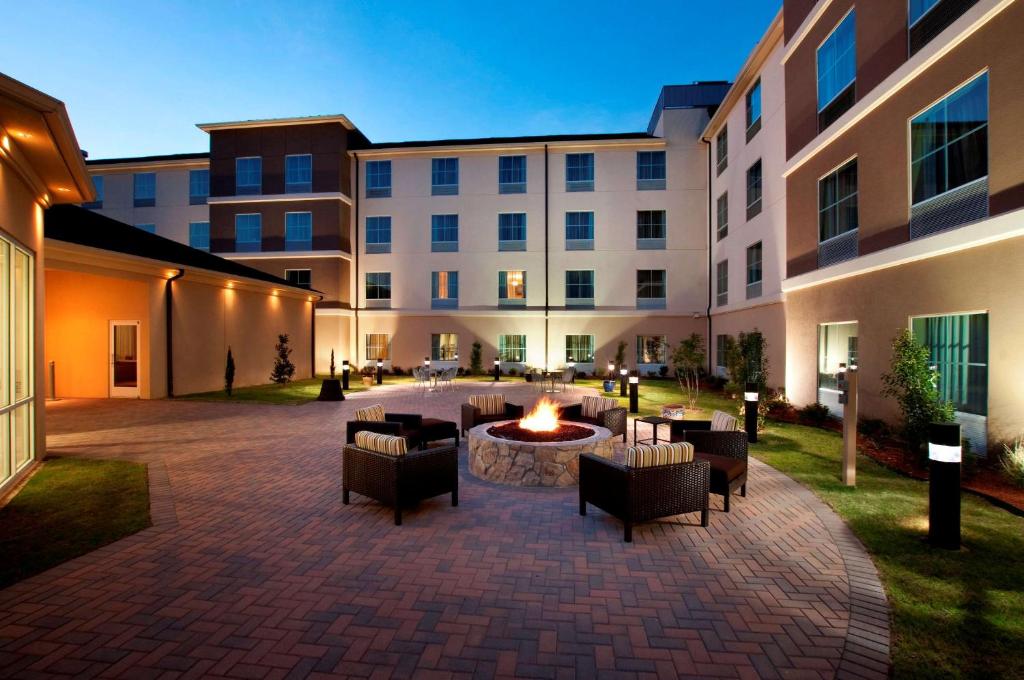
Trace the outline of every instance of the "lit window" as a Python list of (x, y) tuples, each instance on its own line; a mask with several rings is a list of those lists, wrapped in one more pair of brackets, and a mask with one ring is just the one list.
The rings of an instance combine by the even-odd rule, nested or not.
[(661, 335), (653, 336), (636, 336), (636, 364), (667, 364), (667, 336)]
[(504, 306), (523, 306), (526, 302), (526, 272), (521, 270), (498, 271), (498, 295), (499, 305)]
[(236, 195), (249, 195), (260, 194), (262, 190), (262, 159), (259, 157), (243, 157), (236, 159)]
[(391, 196), (391, 160), (384, 160), (382, 161), (368, 161), (366, 165), (366, 198), (383, 198)]
[(309, 153), (299, 155), (285, 155), (285, 193), (307, 193), (312, 191), (312, 157)]
[(259, 252), (262, 248), (262, 231), (261, 214), (257, 213), (249, 214), (237, 214), (235, 217), (235, 248), (236, 252)]
[(458, 271), (439, 271), (431, 273), (431, 292), (432, 308), (438, 309), (451, 308), (457, 308), (459, 295), (458, 288)]
[(454, 361), (458, 353), (458, 341), (456, 333), (440, 333), (431, 335), (431, 361)]
[(987, 416), (989, 326), (987, 313), (966, 314), (915, 318), (910, 322), (915, 340), (929, 349), (929, 363), (937, 368), (940, 400), (952, 402), (957, 412)]
[(133, 191), (134, 207), (150, 207), (155, 206), (156, 190), (156, 174), (151, 172), (145, 173), (135, 173), (133, 177)]
[(565, 335), (565, 361), (579, 363), (594, 363), (594, 349), (595, 343), (593, 335)]
[(527, 173), (526, 156), (521, 155), (517, 156), (499, 156), (498, 161), (498, 172), (499, 194), (525, 193), (527, 184)]
[(577, 154), (566, 154), (566, 191), (594, 191), (594, 153), (579, 153)]
[(526, 335), (498, 335), (498, 353), (500, 361), (506, 363), (525, 363), (526, 359)]
[(374, 362), (378, 359), (386, 361), (390, 360), (390, 335), (383, 333), (369, 333), (365, 335), (364, 343), (365, 347), (365, 360)]
[(33, 304), (35, 290), (33, 257), (0, 235), (0, 337), (4, 350), (0, 355), (0, 489), (35, 458), (34, 389), (34, 354), (36, 337)]
[(206, 251), (210, 251), (210, 225), (208, 221), (202, 221), (200, 222), (190, 222), (189, 227), (189, 243), (190, 247)]
[(857, 363), (858, 328), (857, 323), (837, 323), (821, 324), (818, 328), (818, 389), (837, 390), (837, 380), (836, 375), (840, 370), (840, 364), (852, 365)]
[(459, 177), (459, 158), (436, 158), (432, 160), (432, 195), (454, 195), (458, 194)]

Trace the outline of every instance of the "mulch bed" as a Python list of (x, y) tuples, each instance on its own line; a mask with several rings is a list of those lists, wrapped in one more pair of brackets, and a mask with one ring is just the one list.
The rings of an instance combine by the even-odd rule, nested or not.
[(579, 440), (588, 438), (594, 435), (594, 431), (584, 426), (561, 424), (557, 430), (551, 431), (535, 431), (522, 428), (516, 421), (488, 428), (487, 433), (495, 437), (503, 439), (533, 443), (566, 442)]

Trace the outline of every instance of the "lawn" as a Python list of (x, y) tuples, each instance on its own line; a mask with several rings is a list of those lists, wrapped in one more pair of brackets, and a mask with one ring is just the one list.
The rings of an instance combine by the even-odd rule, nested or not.
[(7, 505), (0, 510), (0, 589), (150, 526), (149, 499), (146, 465), (131, 462), (66, 458), (50, 458)]
[[(269, 384), (235, 388), (230, 396), (223, 390), (218, 391), (185, 395), (176, 398), (187, 400), (241, 402), (289, 405), (296, 405), (308, 403), (316, 400), (319, 394), (322, 380), (328, 376), (319, 376), (315, 378), (291, 382), (285, 385)], [(367, 387), (362, 384), (360, 375), (356, 374), (350, 380), (350, 389), (345, 393), (366, 391), (376, 386)], [(412, 382), (413, 378), (406, 376), (392, 376), (384, 375), (384, 385)]]

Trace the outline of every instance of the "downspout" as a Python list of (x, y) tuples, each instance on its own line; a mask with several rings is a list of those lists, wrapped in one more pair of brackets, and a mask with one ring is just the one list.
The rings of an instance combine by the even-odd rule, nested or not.
[(185, 273), (185, 269), (179, 268), (175, 275), (167, 279), (165, 286), (165, 304), (166, 320), (165, 324), (166, 334), (166, 388), (168, 398), (174, 398), (173, 368), (173, 282), (183, 277)]
[(315, 322), (316, 304), (318, 300), (312, 300), (310, 307), (311, 311), (310, 324), (310, 349), (311, 353), (310, 357), (311, 367), (311, 378), (315, 378), (315, 363), (316, 359), (315, 355), (316, 349), (316, 339)]
[(544, 288), (545, 297), (544, 312), (544, 348), (545, 352), (544, 365), (545, 370), (550, 369), (549, 358), (549, 313), (550, 309), (549, 292), (549, 181), (548, 174), (549, 152), (548, 144), (544, 144), (544, 268), (545, 273)]
[(355, 188), (353, 199), (354, 215), (353, 245), (352, 260), (355, 268), (354, 279), (350, 293), (350, 300), (354, 296), (353, 310), (355, 346), (355, 355), (350, 358), (350, 363), (357, 367), (362, 365), (358, 359), (359, 331), (359, 299), (358, 295), (359, 285), (359, 233), (360, 229), (359, 216), (359, 179), (360, 173), (358, 153), (353, 153), (355, 161), (355, 176), (354, 180)]
[(706, 353), (708, 365), (707, 370), (709, 376), (713, 375), (712, 366), (712, 355), (710, 349), (712, 341), (712, 289), (714, 278), (712, 248), (714, 236), (712, 222), (712, 149), (710, 138), (701, 137), (701, 141), (707, 146), (707, 195), (708, 199), (707, 208), (708, 232), (708, 285), (706, 314), (707, 318), (707, 343), (708, 349)]

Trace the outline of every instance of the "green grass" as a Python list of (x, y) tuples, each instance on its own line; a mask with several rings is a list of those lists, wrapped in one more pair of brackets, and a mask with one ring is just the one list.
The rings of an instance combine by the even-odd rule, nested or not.
[(146, 465), (129, 462), (65, 458), (46, 459), (38, 471), (9, 503), (0, 510), (0, 589), (150, 526), (148, 483)]
[[(269, 384), (235, 388), (229, 397), (224, 390), (186, 395), (176, 398), (186, 400), (258, 403), (284, 405), (298, 405), (315, 401), (319, 394), (322, 380), (328, 376), (319, 376), (315, 378), (291, 382), (285, 385)], [(350, 389), (345, 393), (365, 391), (377, 386), (368, 387), (362, 384), (360, 375), (356, 374), (350, 380)], [(412, 382), (411, 376), (385, 376), (383, 385), (389, 385)]]

